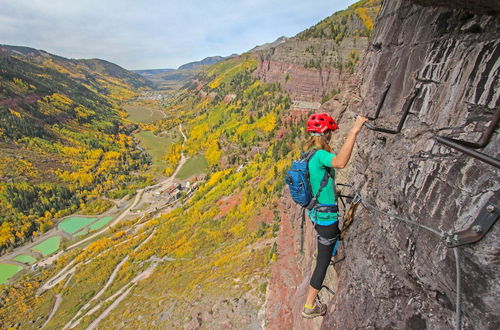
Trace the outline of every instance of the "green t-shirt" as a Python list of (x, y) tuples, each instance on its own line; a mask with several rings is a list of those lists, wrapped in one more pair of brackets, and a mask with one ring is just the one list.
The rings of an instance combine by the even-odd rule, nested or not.
[[(317, 195), (321, 182), (326, 171), (330, 169), (333, 176), (334, 174), (334, 170), (332, 167), (332, 160), (336, 155), (328, 152), (324, 150), (318, 150), (314, 155), (309, 161), (308, 166), (313, 196)], [(333, 181), (331, 177), (329, 177), (327, 185), (323, 188), (318, 198), (318, 202), (321, 204), (331, 205), (335, 204), (335, 193), (333, 187)]]
[[(325, 172), (325, 171), (330, 170), (334, 178), (335, 173), (332, 167), (332, 160), (335, 155), (324, 150), (318, 150), (309, 161), (308, 166), (312, 191), (314, 196), (315, 196), (318, 191)], [(328, 226), (338, 221), (338, 213), (334, 213), (318, 212), (314, 209), (307, 212), (312, 221), (319, 225), (323, 225)], [(328, 179), (327, 185), (323, 188), (318, 198), (318, 203), (325, 205), (334, 205), (336, 200), (334, 189), (333, 190), (334, 182), (331, 176)]]

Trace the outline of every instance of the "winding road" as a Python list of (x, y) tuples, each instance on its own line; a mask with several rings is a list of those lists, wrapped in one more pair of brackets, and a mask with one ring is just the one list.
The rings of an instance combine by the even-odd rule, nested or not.
[[(126, 255), (121, 261), (115, 268), (105, 284), (101, 290), (95, 295), (82, 307), (78, 311), (72, 319), (67, 323), (63, 329), (72, 328), (76, 327), (80, 322), (83, 317), (90, 315), (96, 310), (95, 307), (80, 317), (84, 310), (89, 308), (92, 302), (96, 300), (105, 293), (105, 292), (111, 285), (117, 276), (119, 271), (125, 263), (129, 260), (129, 255)], [(156, 227), (149, 236), (138, 246), (134, 249), (134, 253), (136, 251), (149, 241), (156, 231)], [(127, 285), (133, 281), (127, 283)]]
[[(89, 316), (98, 311), (104, 302), (108, 302), (114, 300), (112, 304), (95, 319), (87, 329), (94, 329), (99, 323), (103, 319), (126, 297), (138, 281), (148, 278), (154, 271), (159, 262), (168, 261), (163, 259), (153, 258), (150, 266), (126, 284), (115, 293), (103, 302), (102, 301), (86, 312), (83, 311), (89, 308), (92, 302), (100, 298), (111, 285), (117, 276), (119, 271), (123, 265), (128, 259), (130, 255), (126, 255), (115, 268), (106, 282), (99, 292), (95, 295), (83, 306), (78, 311), (72, 319), (65, 325), (64, 329), (73, 328), (78, 325), (84, 317)], [(154, 185), (138, 190), (133, 202), (111, 223), (104, 228), (82, 240), (73, 244), (66, 249), (43, 261), (51, 263), (64, 253), (73, 249), (87, 242), (100, 235), (110, 228), (129, 216), (137, 214), (131, 212), (132, 209), (146, 200), (153, 201), (154, 192), (163, 190), (170, 186), (175, 179), (175, 176), (188, 159), (181, 150), (181, 158), (173, 174), (168, 178)], [(72, 275), (80, 264), (84, 265), (111, 249), (107, 249), (99, 254), (84, 262), (77, 263), (73, 260), (48, 281), (39, 289), (38, 295), (54, 287), (69, 275), (68, 283)], [(56, 300), (52, 310), (42, 328), (46, 326), (56, 313), (62, 303), (63, 299), (60, 294), (56, 294)], [(149, 236), (138, 246), (133, 250), (136, 251), (148, 241), (155, 234), (156, 226)], [(182, 125), (179, 123), (179, 129), (184, 141), (183, 146), (187, 139), (182, 130)], [(144, 218), (145, 213), (132, 227), (144, 225), (139, 221)]]

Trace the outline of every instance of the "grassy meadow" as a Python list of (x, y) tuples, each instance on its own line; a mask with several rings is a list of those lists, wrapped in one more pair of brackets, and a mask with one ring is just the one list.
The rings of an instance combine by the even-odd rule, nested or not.
[(192, 176), (204, 173), (207, 169), (208, 163), (204, 155), (202, 154), (198, 154), (193, 157), (187, 160), (186, 162), (176, 175), (176, 179), (177, 178), (181, 180), (187, 179)]
[(173, 142), (173, 139), (169, 137), (163, 137), (155, 135), (152, 131), (142, 131), (134, 135), (139, 139), (139, 140), (142, 147), (151, 155), (152, 159), (152, 163), (151, 170), (153, 174), (158, 174), (162, 173), (167, 166), (167, 164), (163, 158), (167, 152), (168, 149)]
[(124, 105), (124, 110), (130, 115), (126, 118), (133, 122), (147, 124), (152, 123), (157, 120), (163, 119), (165, 116), (163, 112), (157, 104), (156, 102), (150, 101), (135, 101)]

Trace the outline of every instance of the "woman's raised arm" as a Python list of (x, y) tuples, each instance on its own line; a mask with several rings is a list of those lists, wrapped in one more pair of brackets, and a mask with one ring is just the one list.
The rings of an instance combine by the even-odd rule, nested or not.
[(362, 127), (364, 123), (369, 120), (365, 117), (358, 115), (355, 123), (348, 134), (346, 140), (341, 148), (339, 152), (332, 160), (332, 167), (341, 169), (345, 167), (350, 159), (352, 151), (356, 138)]

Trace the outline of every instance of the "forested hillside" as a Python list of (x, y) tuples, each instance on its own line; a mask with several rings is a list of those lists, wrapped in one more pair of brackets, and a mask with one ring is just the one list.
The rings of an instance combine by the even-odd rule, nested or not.
[[(124, 220), (86, 246), (78, 247), (60, 256), (56, 265), (22, 276), (15, 285), (6, 286), (0, 296), (0, 322), (3, 327), (17, 326), (21, 328), (40, 327), (47, 321), (47, 328), (123, 327), (141, 329), (154, 327), (167, 328), (226, 328), (260, 328), (265, 322), (266, 302), (271, 265), (278, 259), (276, 238), (283, 215), (280, 206), (284, 185), (284, 174), (293, 158), (298, 157), (305, 135), (303, 125), (293, 113), (294, 89), (287, 89), (287, 81), (294, 82), (304, 74), (312, 78), (312, 89), (323, 83), (316, 74), (339, 69), (335, 63), (348, 66), (349, 59), (336, 56), (344, 53), (343, 44), (352, 46), (354, 39), (346, 38), (335, 44), (327, 55), (313, 46), (331, 37), (311, 32), (310, 36), (297, 36), (289, 43), (281, 43), (274, 54), (254, 52), (220, 62), (205, 69), (166, 104), (164, 119), (140, 126), (159, 134), (183, 128), (187, 141), (173, 143), (164, 158), (168, 164), (164, 174), (173, 174), (182, 157), (204, 157), (209, 165), (203, 178), (190, 193), (183, 192), (175, 208), (162, 209)], [(53, 179), (86, 204), (104, 194), (120, 197), (132, 189), (151, 184), (135, 198), (154, 186), (145, 175), (133, 176), (130, 171), (144, 167), (144, 160), (134, 146), (130, 136), (134, 126), (126, 122), (117, 102), (132, 97), (130, 83), (107, 76), (109, 69), (91, 67), (100, 72), (97, 80), (85, 83), (90, 92), (104, 93), (88, 97), (100, 107), (80, 101), (82, 107), (95, 112), (82, 119), (74, 110), (80, 102), (65, 93), (67, 112), (75, 114), (62, 124), (44, 124), (47, 134), (28, 138), (42, 143), (31, 143), (40, 156), (50, 152), (50, 159), (61, 159)], [(294, 63), (301, 68), (279, 73), (279, 79), (266, 79), (259, 70), (265, 57), (284, 54), (287, 46), (300, 53), (312, 45), (305, 60), (322, 56), (336, 58), (331, 61), (321, 60), (320, 67), (303, 62)], [(347, 35), (366, 39), (371, 27), (364, 26), (359, 15), (350, 9), (345, 23), (335, 18), (336, 25)], [(97, 135), (100, 144), (93, 146), (90, 137), (64, 138), (77, 130), (74, 126)], [(68, 163), (64, 161), (77, 156), (81, 157), (80, 162)], [(325, 32), (334, 25), (328, 24), (315, 29)], [(310, 98), (322, 100), (322, 89)], [(61, 152), (57, 148), (46, 151), (47, 145), (61, 146)], [(62, 76), (61, 69), (51, 69), (51, 73)], [(100, 111), (109, 111), (109, 116), (99, 117)], [(8, 186), (22, 186), (22, 182), (11, 182)], [(315, 109), (301, 109), (302, 116)], [(36, 85), (26, 78), (23, 83)], [(20, 108), (17, 112), (29, 113)], [(371, 4), (379, 1), (363, 1)]]
[(0, 46), (0, 207), (1, 211), (0, 250), (22, 243), (26, 239), (44, 232), (53, 225), (53, 220), (79, 210), (84, 213), (100, 213), (111, 205), (101, 197), (116, 198), (145, 183), (148, 178), (132, 175), (133, 171), (140, 169), (145, 163), (145, 159), (135, 147), (129, 133), (135, 128), (124, 120), (127, 114), (120, 109), (119, 103), (135, 96), (139, 88), (149, 87), (149, 83), (141, 77), (110, 63), (100, 60), (70, 60), (26, 47)]
[[(498, 301), (498, 226), (485, 233), (480, 218), (497, 219), (499, 200), (496, 163), (498, 155), (498, 80), (499, 26), (498, 5), (490, 1), (439, 1), (440, 8), (426, 0), (363, 0), (323, 20), (300, 34), (201, 69), (190, 82), (150, 109), (144, 109), (159, 100), (153, 93), (134, 98), (151, 86), (143, 78), (102, 60), (70, 60), (25, 47), (0, 46), (0, 248), (4, 251), (51, 228), (60, 217), (71, 213), (100, 214), (116, 199), (129, 200), (116, 208), (114, 224), (83, 239), (59, 232), (46, 239), (63, 239), (68, 245), (44, 254), (29, 246), (40, 267), (33, 267), (15, 251), (0, 266), (20, 269), (0, 285), (0, 327), (25, 329), (164, 328), (252, 329), (437, 328), (499, 328), (494, 301)], [(362, 200), (333, 267), (329, 267), (324, 284), (335, 291), (319, 293), (328, 307), (327, 315), (310, 320), (301, 317), (315, 258), (316, 238), (312, 224), (306, 221), (301, 255), (301, 210), (285, 192), (284, 173), (298, 156), (305, 138), (304, 119), (312, 112), (329, 112), (340, 123), (331, 143), (337, 151), (356, 114), (374, 115), (380, 104), (372, 130), (362, 129), (348, 167), (338, 171), (337, 182), (349, 182)], [(155, 181), (147, 170), (152, 159), (136, 145), (137, 128), (142, 129), (142, 138), (157, 146), (154, 162), (163, 157), (159, 172), (170, 177)], [(491, 139), (476, 152), (462, 148), (467, 154), (441, 144), (437, 138), (447, 136), (462, 140), (462, 146), (484, 138), (488, 130)], [(186, 160), (204, 160), (203, 170), (178, 178)], [(133, 118), (128, 121), (122, 103), (134, 99)], [(483, 239), (451, 250), (452, 244), (485, 234)], [(386, 134), (399, 122), (399, 131)]]
[[(104, 237), (92, 244), (92, 248), (71, 254), (82, 262), (93, 261), (87, 266), (77, 268), (74, 284), (49, 291), (34, 301), (23, 298), (35, 294), (35, 290), (62, 266), (40, 273), (20, 286), (10, 289), (8, 295), (16, 297), (29, 313), (24, 315), (9, 314), (11, 307), (7, 304), (3, 305), (2, 321), (4, 325), (32, 320), (36, 320), (41, 316), (38, 311), (45, 311), (55, 293), (64, 297), (64, 303), (51, 323), (59, 328), (74, 317), (82, 301), (90, 301), (100, 282), (104, 282), (123, 257), (129, 258), (119, 270), (112, 288), (104, 297), (110, 297), (121, 288), (126, 288), (133, 274), (139, 274), (153, 265), (156, 269), (147, 279), (148, 284), (135, 286), (135, 293), (101, 324), (106, 327), (117, 321), (114, 315), (122, 315), (122, 308), (128, 309), (127, 325), (141, 328), (147, 326), (165, 310), (152, 301), (143, 302), (141, 296), (157, 296), (164, 304), (173, 305), (173, 316), (166, 324), (176, 327), (189, 321), (192, 316), (181, 313), (196, 299), (203, 299), (207, 311), (215, 305), (223, 303), (233, 304), (252, 322), (257, 322), (256, 313), (263, 303), (267, 279), (267, 267), (276, 257), (276, 246), (271, 243), (279, 228), (279, 217), (276, 212), (277, 202), (284, 184), (283, 171), (291, 159), (290, 144), (299, 133), (300, 129), (291, 129), (277, 137), (277, 133), (282, 126), (290, 127), (281, 121), (290, 105), (290, 100), (276, 84), (264, 84), (251, 75), (258, 62), (251, 56), (244, 56), (213, 65), (207, 70), (187, 89), (180, 94), (175, 105), (165, 111), (168, 118), (148, 126), (161, 132), (182, 123), (187, 136), (183, 149), (187, 156), (204, 155), (209, 163), (208, 177), (191, 198), (186, 198), (183, 206), (156, 218), (149, 216), (142, 219), (139, 231), (133, 230), (132, 222), (124, 223), (114, 230), (119, 232), (112, 238)], [(172, 147), (168, 157), (173, 168), (180, 157), (181, 146)], [(149, 236), (147, 247), (138, 248), (138, 244)], [(246, 295), (246, 302), (236, 303), (231, 299), (238, 299)], [(100, 272), (90, 274), (88, 268), (99, 268)], [(89, 324), (92, 318), (82, 318), (81, 324)], [(117, 247), (108, 253), (110, 244)], [(163, 299), (161, 292), (170, 292)], [(176, 299), (175, 295), (184, 296), (182, 300)], [(239, 316), (231, 314), (230, 319)]]

